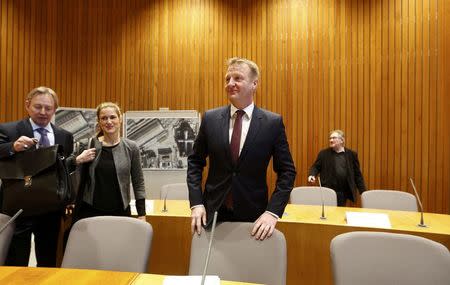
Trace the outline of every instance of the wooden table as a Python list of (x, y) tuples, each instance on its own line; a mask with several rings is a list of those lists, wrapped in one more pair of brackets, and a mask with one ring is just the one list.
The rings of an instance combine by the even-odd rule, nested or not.
[[(427, 228), (417, 227), (420, 217), (420, 213), (412, 212), (336, 207), (326, 207), (326, 220), (320, 220), (321, 206), (287, 205), (284, 217), (277, 223), (277, 228), (284, 233), (287, 241), (288, 259), (287, 284), (292, 285), (301, 283), (308, 284), (332, 284), (329, 249), (332, 238), (342, 233), (353, 231), (380, 231), (410, 234), (421, 236), (440, 242), (450, 249), (450, 216), (441, 214), (425, 213), (424, 218)], [(188, 273), (191, 240), (190, 227), (190, 209), (187, 201), (167, 201), (167, 212), (162, 212), (162, 201), (154, 200), (152, 209), (148, 209), (147, 221), (152, 224), (154, 231), (152, 250), (148, 272), (153, 273), (172, 275), (184, 275)], [(383, 213), (388, 214), (392, 227), (391, 229), (379, 229), (364, 227), (352, 227), (347, 225), (345, 221), (345, 211)]]
[[(97, 270), (70, 269), (64, 268), (52, 268), (18, 267), (0, 266), (0, 284), (5, 285), (62, 285), (60, 284), (77, 285), (90, 284), (95, 285), (99, 284), (118, 285), (146, 285), (150, 284), (154, 285), (163, 284), (164, 275), (144, 274), (129, 272), (124, 272)], [(252, 283), (225, 281), (221, 280), (220, 285), (257, 285)]]
[(139, 274), (139, 273), (92, 270), (72, 269), (50, 268), (18, 267), (0, 266), (0, 284), (5, 285), (33, 285), (37, 284), (56, 285), (99, 284), (111, 284), (124, 285), (131, 284)]

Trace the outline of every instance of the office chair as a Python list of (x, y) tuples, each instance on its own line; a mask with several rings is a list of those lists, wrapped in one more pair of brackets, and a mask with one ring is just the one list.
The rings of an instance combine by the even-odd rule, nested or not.
[[(284, 285), (286, 281), (287, 260), (286, 247), (286, 242), (283, 233), (275, 229), (271, 237), (263, 241), (255, 240), (251, 235), (253, 223), (229, 222), (225, 222), (217, 225), (214, 235), (207, 273), (209, 275), (218, 275), (221, 279), (275, 285)], [(189, 275), (202, 275), (205, 263), (211, 231), (203, 231), (200, 236), (195, 233), (192, 238), (189, 271)]]
[[(0, 266), (4, 265), (4, 263), (8, 253), (11, 240), (14, 233), (15, 228), (15, 224), (16, 223), (12, 222), (0, 233)], [(3, 214), (0, 213), (0, 228), (2, 228), (11, 218), (10, 216)]]
[(416, 197), (409, 193), (400, 191), (390, 190), (369, 190), (371, 191), (366, 191), (361, 194), (361, 200), (362, 208), (370, 208), (381, 209), (394, 210), (409, 211), (413, 211), (417, 212), (418, 210)]
[(320, 187), (314, 186), (303, 186), (301, 187), (295, 187), (292, 191), (290, 195), (290, 203), (294, 204), (313, 205), (322, 205), (322, 201), (321, 194), (323, 197), (324, 205), (331, 206), (337, 206), (337, 199), (336, 192), (331, 189), (326, 187), (322, 187), (322, 194), (321, 193)]
[(94, 269), (135, 272), (146, 272), (148, 260), (150, 253), (153, 231), (150, 224), (135, 218), (128, 217), (106, 216), (95, 217), (82, 219), (75, 223), (70, 232), (61, 267), (66, 268)]
[(450, 285), (450, 254), (447, 248), (441, 244), (425, 238), (411, 235), (380, 232), (349, 232), (335, 237), (331, 242), (331, 261), (334, 281), (334, 285), (350, 285), (363, 284), (367, 285), (384, 284), (409, 285), (429, 284), (438, 285)]
[(161, 187), (161, 191), (160, 196), (161, 199), (165, 199), (167, 196), (167, 200), (189, 200), (188, 188), (187, 183), (174, 183), (170, 184), (166, 184)]

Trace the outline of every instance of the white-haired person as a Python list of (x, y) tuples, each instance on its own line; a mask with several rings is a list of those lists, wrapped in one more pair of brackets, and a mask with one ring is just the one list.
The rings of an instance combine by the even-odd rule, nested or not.
[(366, 187), (360, 168), (358, 157), (356, 152), (350, 149), (345, 147), (345, 133), (341, 130), (334, 130), (330, 132), (329, 139), (329, 147), (320, 151), (316, 160), (309, 170), (308, 182), (312, 183), (316, 183), (316, 176), (320, 174), (321, 184), (322, 186), (330, 188), (336, 191), (338, 203), (338, 206), (346, 206), (348, 200), (355, 202), (358, 188), (360, 194), (365, 191)]

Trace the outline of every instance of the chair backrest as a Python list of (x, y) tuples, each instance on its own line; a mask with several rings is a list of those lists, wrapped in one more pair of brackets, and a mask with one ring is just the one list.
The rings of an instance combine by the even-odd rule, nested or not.
[[(271, 237), (263, 241), (255, 240), (251, 235), (253, 223), (229, 222), (225, 222), (217, 225), (215, 231), (207, 273), (209, 275), (218, 275), (221, 279), (275, 285), (284, 285), (286, 280), (287, 261), (286, 252), (286, 242), (283, 233), (275, 229)], [(203, 231), (201, 235), (194, 234), (192, 238), (190, 261), (189, 271), (189, 275), (202, 275), (205, 263), (209, 240), (211, 232), (207, 232)]]
[(409, 285), (423, 284), (446, 285), (450, 284), (450, 254), (447, 248), (441, 244), (425, 238), (411, 235), (380, 232), (349, 232), (335, 237), (331, 242), (331, 261), (334, 281), (334, 285), (344, 285), (363, 284), (367, 285), (384, 284)]
[[(8, 253), (9, 247), (15, 228), (15, 224), (16, 223), (12, 222), (0, 233), (0, 266), (4, 265), (4, 263)], [(0, 228), (2, 228), (11, 218), (10, 216), (3, 214), (0, 213)]]
[(418, 211), (417, 205), (417, 201), (414, 195), (406, 192), (391, 190), (370, 190), (362, 193), (361, 198), (361, 203), (363, 208), (387, 209), (390, 210), (415, 211)]
[(99, 216), (90, 218), (82, 219), (75, 223), (70, 232), (61, 267), (68, 268), (92, 269), (136, 272), (146, 272), (148, 260), (150, 253), (153, 230), (150, 224), (135, 218), (128, 217), (106, 216)]
[(163, 199), (167, 196), (167, 200), (189, 200), (188, 189), (187, 183), (175, 183), (171, 184), (166, 184), (161, 187), (161, 199)]
[(320, 187), (316, 186), (304, 186), (300, 187), (294, 187), (290, 195), (290, 203), (294, 204), (313, 205), (322, 205), (322, 195), (323, 197), (324, 205), (331, 206), (337, 206), (337, 199), (336, 192), (332, 189), (326, 187), (322, 187), (322, 194), (321, 193)]

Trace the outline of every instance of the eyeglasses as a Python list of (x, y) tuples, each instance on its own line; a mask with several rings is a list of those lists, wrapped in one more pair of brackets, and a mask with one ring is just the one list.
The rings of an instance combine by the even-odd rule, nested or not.
[(329, 137), (330, 141), (331, 140), (341, 139), (341, 137), (333, 136)]

